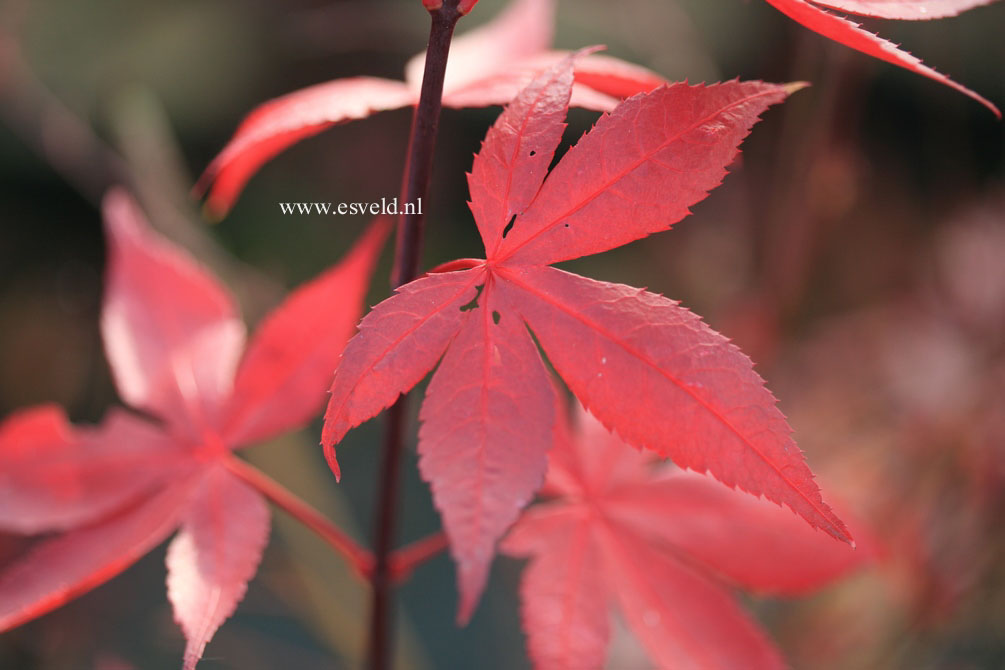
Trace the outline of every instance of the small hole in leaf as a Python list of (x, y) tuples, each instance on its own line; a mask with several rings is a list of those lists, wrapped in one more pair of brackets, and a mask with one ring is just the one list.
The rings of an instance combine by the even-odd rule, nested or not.
[(564, 225), (565, 228), (568, 228), (569, 226), (568, 222), (567, 224), (566, 222)]
[(531, 150), (529, 154), (532, 157), (536, 155), (536, 151), (535, 150)]
[(514, 214), (510, 221), (505, 227), (502, 233), (502, 237), (505, 238), (514, 225), (515, 224), (516, 214)]
[(497, 325), (499, 324), (501, 317), (500, 313), (497, 311), (493, 311), (492, 314), (493, 322)]
[(473, 299), (468, 303), (459, 307), (460, 311), (464, 312), (469, 311), (475, 309), (479, 306), (478, 301), (485, 285), (484, 284), (476, 286), (477, 292)]

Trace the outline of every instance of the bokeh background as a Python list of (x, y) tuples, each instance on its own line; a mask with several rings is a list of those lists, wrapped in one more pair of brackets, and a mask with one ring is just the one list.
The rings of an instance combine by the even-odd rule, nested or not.
[[(755, 128), (731, 177), (674, 230), (568, 266), (589, 276), (647, 287), (680, 300), (744, 347), (774, 390), (829, 498), (872, 529), (882, 554), (873, 567), (810, 598), (792, 601), (747, 599), (796, 668), (1005, 668), (1005, 136), (1002, 125), (984, 108), (945, 87), (835, 45), (793, 23), (760, 0), (564, 0), (559, 7), (556, 45), (568, 49), (603, 42), (612, 54), (649, 67), (672, 79), (711, 81), (734, 77), (813, 82)], [(406, 59), (423, 47), (428, 23), (418, 0), (87, 0), (4, 0), (0, 7), (0, 415), (40, 402), (60, 402), (77, 421), (94, 422), (116, 401), (97, 327), (105, 252), (97, 203), (109, 182), (126, 175), (155, 225), (221, 271), (253, 324), (288, 288), (316, 274), (344, 253), (365, 219), (280, 216), (277, 201), (361, 201), (397, 196), (410, 118), (406, 109), (337, 127), (286, 152), (260, 172), (226, 220), (209, 227), (188, 192), (195, 178), (254, 105), (305, 85), (357, 74), (399, 78)], [(243, 604), (210, 645), (202, 668), (357, 667), (365, 637), (367, 594), (322, 544), (277, 511), (271, 545)], [(41, 620), (0, 636), (0, 667), (18, 669), (177, 668), (184, 644), (165, 597), (162, 548), (115, 580)], [(399, 665), (404, 668), (525, 668), (516, 592), (521, 563), (497, 559), (489, 590), (469, 627), (456, 629), (453, 566), (444, 555), (419, 569), (401, 592)], [(335, 485), (316, 446), (321, 424), (246, 452), (248, 457), (366, 541), (369, 535), (380, 429), (376, 420), (351, 433), (340, 451), (344, 483)], [(921, 23), (866, 21), (866, 25), (1005, 107), (1005, 2), (951, 19)], [(444, 112), (430, 202), (426, 266), (481, 253), (462, 176), (498, 108)], [(406, 472), (400, 534), (404, 543), (439, 528), (427, 489), (416, 474), (413, 448)], [(621, 626), (612, 647), (611, 668), (647, 667), (637, 645)], [(482, 0), (460, 31), (498, 13), (505, 0)], [(596, 115), (573, 110), (565, 146), (590, 126)], [(388, 252), (368, 300), (373, 305), (388, 294)], [(24, 540), (0, 537), (0, 562), (23, 550)]]

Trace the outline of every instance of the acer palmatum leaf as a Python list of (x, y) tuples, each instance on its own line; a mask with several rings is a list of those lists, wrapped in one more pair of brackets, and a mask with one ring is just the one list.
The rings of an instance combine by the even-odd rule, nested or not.
[(479, 308), (461, 325), (428, 388), (420, 414), (420, 473), (431, 484), (433, 495), (451, 541), (452, 552), (458, 563), (461, 601), (458, 617), (464, 622), (470, 617), (487, 577), (497, 538), (511, 525), (542, 483), (546, 467), (546, 454), (551, 445), (555, 411), (549, 375), (525, 326), (514, 316), (516, 307), (487, 285)]
[[(142, 493), (152, 484), (186, 460), (172, 449), (156, 426), (135, 421), (133, 416), (120, 410), (110, 410), (101, 426), (75, 428), (70, 425), (62, 408), (55, 405), (44, 405), (15, 412), (0, 425), (0, 529), (23, 534), (32, 534), (68, 529), (91, 522), (113, 511)], [(144, 464), (157, 465), (147, 469), (136, 467)]]
[(231, 386), (234, 372), (244, 346), (245, 330), (232, 297), (201, 266), (146, 225), (134, 203), (118, 191), (105, 199), (105, 218), (110, 260), (100, 322), (105, 350), (118, 391), (127, 404), (147, 411), (188, 432), (188, 437), (197, 439), (202, 429), (197, 423), (217, 421)]
[(293, 144), (319, 133), (335, 124), (368, 117), (376, 112), (399, 108), (413, 103), (418, 97), (402, 82), (366, 77), (353, 77), (314, 85), (264, 103), (251, 112), (240, 124), (229, 142), (205, 169), (195, 188), (199, 195), (209, 190), (206, 206), (208, 213), (216, 218), (226, 215), (240, 195), (249, 179), (267, 162)]
[[(826, 37), (851, 48), (934, 80), (952, 88), (979, 102), (1001, 119), (1001, 113), (995, 105), (983, 97), (924, 64), (921, 60), (893, 44), (863, 29), (856, 23), (816, 6), (807, 0), (765, 0), (772, 6), (804, 26)], [(846, 2), (842, 0), (829, 0), (817, 4), (832, 5), (854, 5), (860, 9), (874, 5), (923, 5), (944, 6), (951, 3), (893, 2)], [(959, 6), (961, 11), (978, 3), (953, 3)], [(876, 15), (872, 12), (862, 12)]]
[[(528, 326), (568, 387), (606, 423), (635, 446), (648, 448), (686, 467), (711, 473), (726, 483), (788, 505), (815, 526), (848, 541), (846, 529), (824, 502), (775, 402), (745, 356), (676, 302), (638, 289), (590, 280), (550, 268), (546, 264), (612, 248), (669, 227), (720, 182), (740, 143), (761, 112), (799, 87), (736, 81), (710, 86), (673, 85), (631, 98), (599, 122), (544, 180), (547, 168), (559, 141), (573, 83), (573, 63), (571, 57), (540, 74), (505, 110), (489, 132), (469, 176), (473, 210), (488, 259), (452, 264), (466, 269), (429, 275), (406, 285), (368, 314), (347, 347), (333, 382), (322, 441), (335, 472), (334, 447), (349, 429), (375, 415), (420, 381), (443, 356), (422, 404), (419, 449), (421, 474), (430, 482), (459, 566), (462, 621), (471, 612), (484, 584), (495, 542), (540, 482), (546, 449), (553, 440), (551, 387), (526, 333)], [(510, 446), (509, 460), (499, 461), (504, 439)]]
[[(656, 551), (645, 541), (628, 533), (601, 528), (597, 534), (607, 576), (609, 596), (616, 598), (628, 624), (636, 633), (658, 667), (676, 667), (687, 664), (697, 668), (721, 668), (780, 669), (786, 667), (779, 653), (725, 589), (687, 565)], [(681, 664), (681, 659), (689, 659), (690, 663)]]
[(823, 528), (837, 537), (847, 539), (843, 524), (821, 500), (819, 491), (791, 435), (791, 430), (747, 357), (688, 310), (661, 296), (630, 287), (591, 280), (549, 267), (530, 267), (506, 271), (504, 289), (538, 339), (553, 366), (575, 395), (605, 424), (635, 446), (650, 448), (680, 465), (701, 472), (709, 472), (724, 483), (786, 504), (815, 526)]
[(268, 538), (270, 522), (268, 509), (262, 496), (221, 468), (213, 468), (204, 473), (191, 500), (179, 532), (169, 546), (167, 554), (167, 589), (176, 620), (184, 632), (187, 642), (184, 658), (184, 670), (192, 670), (201, 657), (207, 643), (222, 623), (229, 618), (244, 595), (248, 582), (255, 574)]
[(520, 586), (522, 628), (526, 631), (530, 657), (538, 668), (581, 668), (601, 667), (606, 656), (610, 635), (608, 593), (602, 586), (605, 582), (604, 566), (596, 549), (589, 516), (558, 509), (546, 510), (533, 508), (523, 516), (503, 545), (504, 550), (511, 544), (511, 550), (519, 556), (531, 551), (536, 558), (525, 567)]
[[(312, 86), (264, 103), (247, 116), (221, 153), (208, 165), (195, 189), (199, 194), (209, 190), (206, 207), (213, 216), (224, 216), (236, 201), (247, 182), (266, 162), (291, 145), (339, 123), (364, 118), (376, 112), (418, 104), (425, 53), (413, 57), (405, 68), (405, 82), (368, 77), (342, 79)], [(452, 40), (441, 104), (447, 107), (477, 107), (507, 104), (539, 70), (567, 56), (564, 52), (549, 51), (554, 28), (554, 0), (514, 0), (504, 11), (488, 23)], [(577, 83), (571, 104), (599, 111), (612, 110), (618, 99), (655, 88), (666, 80), (645, 69), (614, 58), (591, 55), (577, 60)]]
[(531, 658), (537, 668), (601, 668), (607, 656), (609, 607), (617, 606), (658, 667), (731, 668), (779, 668), (785, 663), (761, 630), (745, 614), (723, 585), (735, 585), (766, 594), (794, 594), (818, 589), (864, 564), (870, 557), (817, 532), (779, 506), (727, 488), (704, 476), (654, 464), (648, 454), (632, 450), (585, 411), (578, 411), (577, 429), (571, 439), (559, 441), (549, 456), (546, 490), (555, 498), (526, 511), (502, 543), (505, 553), (530, 557), (521, 582), (522, 619)]
[(954, 16), (973, 8), (989, 4), (997, 0), (813, 0), (814, 4), (825, 6), (851, 13), (880, 18), (908, 20), (928, 20)]
[(59, 409), (48, 406), (17, 413), (0, 426), (0, 503), (0, 529), (21, 532), (63, 531), (60, 535), (42, 541), (0, 574), (0, 631), (19, 625), (112, 578), (181, 527), (168, 556), (170, 598), (187, 640), (185, 668), (193, 668), (214, 631), (235, 609), (257, 567), (268, 535), (268, 514), (262, 494), (248, 487), (228, 464), (233, 449), (300, 427), (322, 407), (324, 386), (359, 315), (371, 272), (388, 232), (388, 221), (377, 221), (342, 263), (296, 290), (264, 320), (243, 358), (244, 326), (229, 295), (200, 265), (146, 225), (136, 205), (122, 192), (106, 196), (105, 215), (110, 254), (101, 323), (108, 359), (122, 399), (159, 418), (157, 424), (135, 413), (113, 410), (100, 427), (72, 427)]
[(362, 301), (368, 289), (374, 265), (390, 227), (390, 221), (382, 220), (371, 227), (342, 261), (289, 295), (284, 302), (261, 322), (248, 345), (237, 370), (227, 408), (225, 425), (222, 431), (227, 444), (243, 444), (265, 440), (307, 423), (317, 415), (325, 395), (317, 391), (327, 387), (343, 346), (355, 334)]
[[(357, 342), (356, 348), (369, 350), (365, 356), (350, 352), (342, 357), (334, 376), (340, 390), (329, 399), (322, 439), (326, 457), (337, 479), (340, 475), (333, 447), (349, 429), (376, 415), (422, 379), (441, 357), (460, 326), (459, 309), (470, 301), (468, 296), (475, 284), (467, 273), (450, 273), (424, 277), (405, 285), (366, 316), (359, 325), (359, 333), (349, 343)], [(351, 389), (339, 383), (339, 379), (353, 380)]]
[[(764, 109), (804, 86), (800, 84), (783, 85), (736, 81), (708, 86), (676, 84), (630, 99), (602, 119), (563, 157), (535, 196), (532, 206), (520, 212), (507, 236), (482, 237), (492, 261), (513, 266), (544, 265), (604, 251), (663, 230), (688, 215), (690, 206), (703, 199), (712, 188), (719, 185), (741, 142)], [(514, 180), (543, 178), (543, 173), (517, 175)]]
[(177, 527), (180, 514), (191, 494), (191, 483), (186, 480), (165, 486), (135, 504), (108, 515), (93, 523), (41, 541), (0, 572), (0, 631), (6, 631), (49, 612), (116, 576), (167, 538)]

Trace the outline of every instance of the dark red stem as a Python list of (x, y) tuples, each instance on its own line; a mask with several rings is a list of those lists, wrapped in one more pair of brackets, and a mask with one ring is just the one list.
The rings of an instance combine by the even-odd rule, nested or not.
[(223, 461), (228, 470), (313, 531), (346, 558), (351, 567), (364, 580), (372, 574), (373, 558), (369, 551), (363, 548), (314, 508), (261, 471), (235, 456), (228, 456)]
[[(404, 425), (407, 414), (405, 400), (403, 396), (388, 410), (386, 434), (378, 488), (378, 505), (374, 535), (374, 566), (371, 579), (373, 593), (369, 647), (369, 666), (375, 670), (385, 670), (391, 666), (393, 637), (391, 591), (395, 582), (391, 560), (396, 524), (401, 461), (404, 448)], [(402, 202), (417, 202), (419, 198), (426, 199), (429, 187), (448, 54), (454, 28), (459, 17), (458, 0), (447, 0), (438, 8), (429, 10), (432, 21), (420, 97), (413, 118), (402, 192)], [(398, 221), (395, 265), (392, 275), (392, 284), (395, 288), (412, 280), (418, 275), (424, 226), (424, 214), (401, 214)]]
[[(419, 101), (414, 113), (402, 191), (402, 201), (415, 203), (418, 199), (427, 197), (432, 170), (435, 145), (441, 108), (443, 85), (449, 48), (455, 24), (460, 15), (455, 2), (445, 2), (441, 8), (430, 11), (432, 22)], [(395, 262), (392, 277), (392, 286), (396, 288), (414, 279), (418, 274), (425, 220), (425, 214), (417, 212), (409, 214), (401, 214), (398, 221)]]

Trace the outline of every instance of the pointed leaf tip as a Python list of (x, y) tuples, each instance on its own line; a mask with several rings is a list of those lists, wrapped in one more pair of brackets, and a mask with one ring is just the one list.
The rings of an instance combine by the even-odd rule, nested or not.
[[(921, 60), (881, 37), (865, 30), (858, 24), (842, 16), (823, 9), (807, 0), (765, 0), (785, 15), (809, 29), (829, 39), (873, 57), (903, 68), (952, 88), (985, 106), (1000, 119), (1002, 113), (993, 103), (977, 93), (924, 64)], [(825, 1), (819, 4), (832, 4)], [(891, 6), (895, 3), (884, 3)]]
[(989, 4), (995, 0), (828, 0), (813, 0), (814, 4), (854, 14), (878, 18), (922, 21), (950, 17), (980, 6)]
[(333, 443), (323, 442), (322, 445), (325, 459), (337, 482), (340, 482), (341, 474), (340, 467), (337, 461), (334, 445)]
[(487, 282), (479, 297), (479, 306), (471, 311), (448, 348), (430, 382), (420, 411), (419, 470), (424, 480), (430, 483), (436, 508), (440, 512), (457, 566), (460, 601), (458, 620), (462, 625), (470, 618), (487, 581), (496, 543), (543, 482), (555, 420), (554, 396), (549, 377), (534, 342), (519, 316), (516, 304), (501, 293), (497, 282)]
[(796, 92), (811, 86), (810, 82), (800, 81), (796, 81), (783, 84), (782, 86), (785, 91), (787, 95), (791, 95)]
[(608, 115), (602, 116), (548, 175), (507, 238), (487, 249), (496, 263), (548, 264), (604, 251), (669, 228), (688, 214), (691, 206), (705, 198), (727, 175), (725, 167), (736, 157), (739, 145), (767, 107), (782, 102), (788, 94), (784, 87), (759, 81), (732, 81), (711, 85), (672, 84), (629, 98)]
[(570, 54), (568, 58), (574, 61), (579, 58), (607, 50), (607, 45), (603, 44), (597, 44), (586, 47), (584, 47)]
[(103, 344), (119, 394), (127, 404), (150, 411), (180, 429), (196, 431), (191, 422), (194, 411), (211, 421), (216, 420), (221, 406), (229, 395), (233, 374), (244, 347), (245, 329), (232, 296), (199, 261), (151, 227), (138, 204), (122, 189), (112, 189), (104, 199), (103, 208), (109, 255), (101, 316)]
[(373, 270), (390, 228), (387, 217), (378, 217), (344, 257), (313, 279), (296, 288), (280, 305), (262, 320), (249, 345), (238, 370), (223, 429), (226, 443), (236, 447), (261, 441), (303, 426), (318, 413), (324, 401), (324, 390), (338, 364), (345, 345), (355, 333)]
[(194, 670), (207, 645), (218, 629), (234, 612), (246, 593), (248, 583), (256, 573), (269, 536), (270, 524), (269, 511), (263, 496), (222, 468), (207, 473), (199, 484), (178, 534), (170, 544), (166, 555), (168, 595), (175, 618), (186, 638), (184, 669)]
[(214, 225), (220, 223), (226, 215), (227, 207), (223, 204), (219, 202), (214, 198), (210, 198), (204, 202), (201, 208), (201, 214), (203, 219), (209, 224)]

